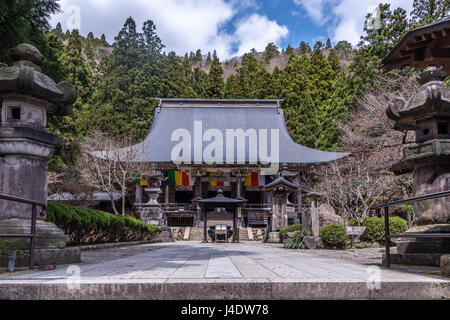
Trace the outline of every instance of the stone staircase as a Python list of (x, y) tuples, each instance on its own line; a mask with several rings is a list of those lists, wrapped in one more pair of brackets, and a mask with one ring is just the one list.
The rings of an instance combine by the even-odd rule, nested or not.
[[(174, 234), (174, 238), (178, 241), (203, 241), (203, 228), (193, 228), (191, 227), (181, 228), (171, 228)], [(239, 228), (239, 241), (262, 241), (263, 239), (264, 232), (262, 229), (244, 228)], [(211, 239), (208, 235), (208, 241), (211, 241)]]

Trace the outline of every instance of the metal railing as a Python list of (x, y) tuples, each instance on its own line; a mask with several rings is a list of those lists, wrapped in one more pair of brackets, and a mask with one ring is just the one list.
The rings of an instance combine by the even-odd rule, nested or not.
[(375, 207), (377, 216), (381, 218), (381, 209), (384, 209), (385, 223), (385, 245), (386, 255), (385, 264), (386, 268), (390, 268), (390, 245), (389, 240), (392, 238), (450, 238), (450, 233), (429, 233), (423, 234), (415, 233), (401, 234), (391, 235), (389, 231), (389, 208), (394, 205), (409, 204), (427, 200), (435, 199), (450, 196), (450, 190), (429, 194), (406, 199), (402, 200), (394, 201), (389, 203), (385, 203)]
[(33, 269), (34, 265), (35, 241), (36, 233), (37, 206), (42, 207), (42, 211), (40, 215), (45, 217), (46, 209), (46, 204), (37, 201), (19, 197), (3, 194), (0, 193), (0, 199), (10, 201), (28, 204), (32, 204), (31, 228), (31, 234), (0, 234), (0, 238), (30, 238), (30, 252), (29, 265), (30, 269)]

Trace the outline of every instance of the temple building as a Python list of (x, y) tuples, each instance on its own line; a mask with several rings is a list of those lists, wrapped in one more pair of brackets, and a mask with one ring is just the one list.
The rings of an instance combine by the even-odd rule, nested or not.
[[(279, 100), (214, 100), (192, 99), (159, 99), (150, 133), (142, 143), (120, 150), (126, 153), (133, 150), (137, 155), (135, 161), (151, 164), (151, 170), (137, 177), (136, 205), (141, 214), (141, 219), (153, 224), (172, 227), (203, 227), (204, 219), (198, 201), (216, 196), (220, 189), (225, 197), (245, 200), (238, 213), (238, 222), (241, 227), (267, 227), (269, 224), (274, 231), (301, 221), (302, 195), (305, 167), (316, 164), (330, 162), (346, 156), (347, 154), (315, 150), (295, 143), (288, 132)], [(218, 208), (208, 214), (208, 227), (219, 224), (231, 226), (234, 217), (222, 208)]]

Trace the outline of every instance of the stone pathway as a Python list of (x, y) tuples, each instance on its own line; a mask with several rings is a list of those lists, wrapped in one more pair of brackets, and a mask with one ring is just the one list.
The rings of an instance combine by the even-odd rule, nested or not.
[[(296, 299), (321, 298), (339, 299), (354, 298), (450, 298), (450, 280), (434, 276), (414, 274), (397, 270), (377, 269), (357, 262), (294, 250), (286, 250), (279, 246), (258, 243), (222, 244), (204, 244), (196, 242), (177, 242), (165, 244), (150, 244), (126, 248), (119, 248), (96, 251), (83, 251), (83, 263), (78, 265), (80, 273), (80, 288), (73, 290), (67, 289), (67, 283), (76, 280), (71, 273), (74, 269), (67, 266), (59, 266), (53, 271), (26, 271), (0, 275), (0, 299), (19, 297), (34, 299), (67, 298), (83, 299), (94, 298), (104, 299), (113, 298), (153, 299), (164, 298), (204, 299), (225, 298), (267, 299), (278, 298)], [(371, 279), (377, 279), (381, 281), (379, 286), (367, 286)], [(34, 288), (31, 292), (25, 288)]]

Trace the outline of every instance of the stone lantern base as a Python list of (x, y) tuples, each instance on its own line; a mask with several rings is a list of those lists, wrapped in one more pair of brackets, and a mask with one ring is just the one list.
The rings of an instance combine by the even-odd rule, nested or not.
[[(397, 241), (397, 254), (391, 254), (391, 263), (396, 264), (403, 264), (427, 266), (439, 266), (442, 255), (450, 254), (450, 238), (402, 238)], [(450, 224), (434, 224), (422, 226), (414, 227), (405, 232), (406, 233), (424, 234), (429, 233), (450, 233)]]
[[(36, 224), (35, 253), (35, 265), (68, 264), (77, 263), (81, 262), (81, 257), (80, 250), (78, 247), (66, 248), (66, 238), (63, 231), (54, 224), (38, 220)], [(29, 267), (29, 258), (30, 238), (0, 238), (0, 247), (6, 243), (17, 251), (16, 267)], [(29, 234), (31, 229), (31, 221), (23, 219), (6, 219), (0, 221), (0, 234)], [(7, 250), (0, 250), (0, 268), (6, 268), (8, 263)]]

